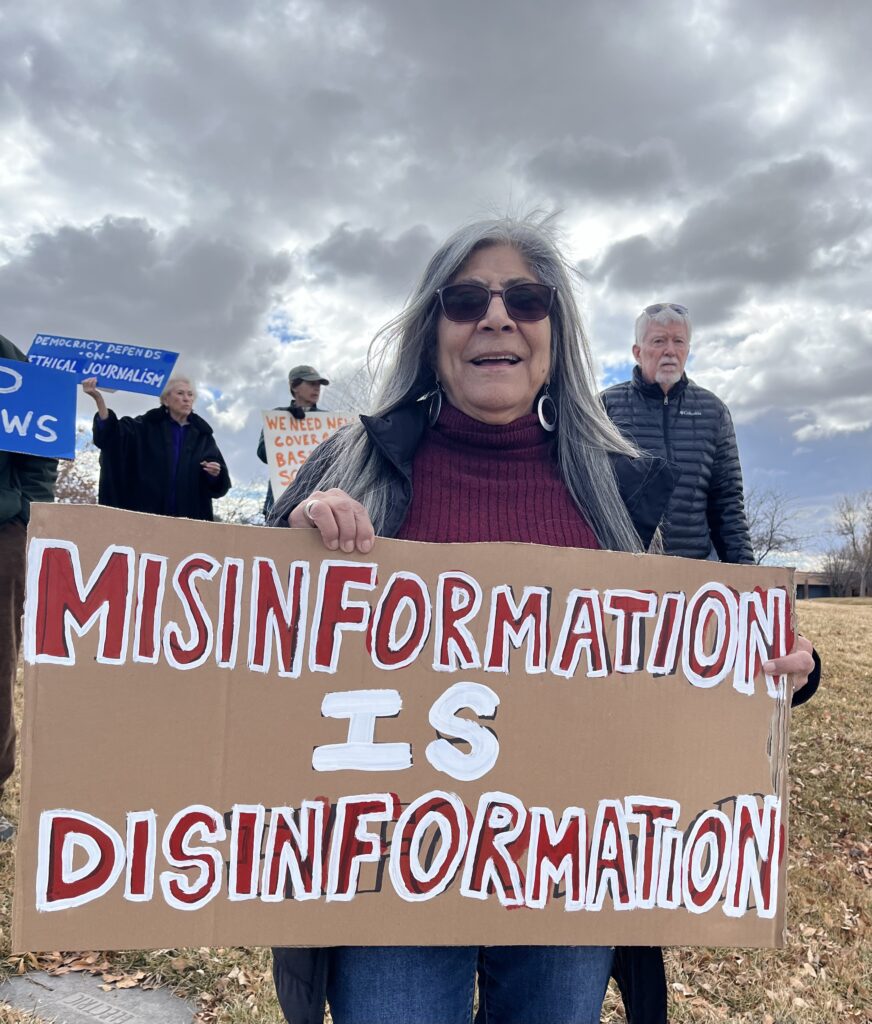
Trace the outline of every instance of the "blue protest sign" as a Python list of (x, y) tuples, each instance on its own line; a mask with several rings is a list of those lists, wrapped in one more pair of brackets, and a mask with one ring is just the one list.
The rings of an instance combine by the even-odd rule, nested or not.
[(160, 394), (171, 375), (178, 354), (156, 348), (42, 334), (36, 334), (27, 356), (32, 364), (76, 374), (78, 382), (95, 376), (100, 387), (156, 395)]
[(77, 387), (76, 378), (69, 373), (52, 370), (21, 361), (0, 359), (0, 450), (41, 456), (71, 459), (75, 457), (75, 430)]

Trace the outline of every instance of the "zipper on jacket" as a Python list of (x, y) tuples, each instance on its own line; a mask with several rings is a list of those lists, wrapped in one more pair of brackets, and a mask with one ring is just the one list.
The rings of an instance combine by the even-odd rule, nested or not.
[(665, 452), (667, 461), (671, 461), (671, 450), (669, 432), (669, 422), (668, 413), (669, 399), (668, 394), (664, 394), (663, 407), (663, 431)]

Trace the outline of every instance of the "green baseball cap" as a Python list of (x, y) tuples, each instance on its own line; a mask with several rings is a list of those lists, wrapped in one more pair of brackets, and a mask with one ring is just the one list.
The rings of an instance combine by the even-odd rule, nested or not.
[(316, 369), (309, 365), (299, 365), (294, 367), (289, 371), (288, 376), (289, 383), (295, 380), (300, 380), (325, 385), (329, 385), (329, 380), (320, 375)]

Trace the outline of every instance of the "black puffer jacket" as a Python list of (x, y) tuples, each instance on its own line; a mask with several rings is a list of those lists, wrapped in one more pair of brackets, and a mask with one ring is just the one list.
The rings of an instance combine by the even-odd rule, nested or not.
[[(100, 463), (101, 469), (98, 498), (99, 504), (147, 513), (170, 515), (208, 521), (213, 520), (212, 500), (223, 496), (230, 489), (230, 479), (225, 461), (214, 439), (211, 426), (195, 413), (189, 414), (175, 475), (175, 510), (171, 512), (170, 499), (173, 482), (173, 443), (169, 414), (165, 406), (160, 406), (140, 416), (118, 418), (111, 409), (105, 421), (94, 418), (94, 442), (101, 451)], [(207, 474), (200, 464), (204, 461), (220, 462), (221, 470), (217, 478)]]
[(682, 473), (671, 498), (661, 527), (666, 554), (703, 559), (707, 558), (713, 545), (722, 562), (751, 564), (754, 560), (744, 506), (742, 478), (733, 424), (727, 407), (717, 396), (683, 376), (665, 395), (659, 385), (645, 382), (637, 365), (631, 380), (609, 387), (601, 396), (608, 415), (620, 430), (642, 450), (665, 458)]

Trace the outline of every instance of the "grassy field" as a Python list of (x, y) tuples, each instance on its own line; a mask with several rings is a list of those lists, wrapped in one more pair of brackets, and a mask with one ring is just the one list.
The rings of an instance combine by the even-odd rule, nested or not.
[[(813, 702), (795, 713), (792, 725), (788, 943), (784, 950), (672, 949), (667, 954), (672, 1021), (708, 1023), (730, 1021), (769, 1024), (866, 1024), (872, 1021), (872, 943), (870, 939), (872, 856), (872, 601), (800, 602), (801, 630), (813, 640), (825, 664), (821, 689)], [(37, 968), (58, 973), (86, 970), (101, 974), (103, 985), (120, 987), (168, 985), (197, 1004), (201, 1022), (280, 1022), (282, 1018), (273, 995), (268, 950), (204, 949), (120, 954), (91, 952), (20, 957), (10, 954), (10, 931), (13, 853), (8, 843), (0, 847), (0, 970), (11, 973)], [(18, 775), (8, 787), (3, 809), (14, 820), (18, 815)], [(35, 1018), (0, 1004), (0, 1024), (32, 1023)], [(615, 1022), (625, 1020), (613, 992), (609, 993), (602, 1021)]]

